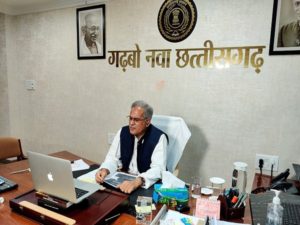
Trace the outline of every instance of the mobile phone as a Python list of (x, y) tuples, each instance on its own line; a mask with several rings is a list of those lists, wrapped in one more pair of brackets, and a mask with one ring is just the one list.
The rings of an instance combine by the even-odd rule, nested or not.
[(6, 182), (4, 180), (0, 178), (0, 185), (2, 185)]

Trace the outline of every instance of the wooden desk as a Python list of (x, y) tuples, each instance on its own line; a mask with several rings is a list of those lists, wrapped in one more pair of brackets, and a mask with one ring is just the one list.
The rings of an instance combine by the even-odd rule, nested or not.
[(0, 196), (4, 197), (5, 201), (4, 204), (0, 204), (0, 221), (5, 221), (5, 224), (8, 225), (25, 224), (32, 225), (38, 224), (18, 214), (11, 211), (9, 204), (9, 200), (14, 198), (24, 193), (33, 189), (32, 178), (30, 172), (26, 172), (17, 174), (10, 174), (11, 172), (28, 168), (29, 166), (27, 160), (23, 160), (7, 164), (0, 164), (0, 175), (4, 177), (13, 181), (19, 185), (17, 189), (11, 190), (7, 192), (1, 193)]
[(266, 188), (270, 186), (271, 182), (271, 176), (269, 175), (262, 174), (262, 175), (258, 173), (255, 173), (255, 174), (252, 185), (252, 190), (253, 190), (259, 187), (264, 187)]
[[(19, 188), (6, 192), (0, 194), (5, 200), (4, 204), (0, 204), (0, 221), (5, 221), (6, 225), (26, 224), (31, 225), (35, 225), (39, 223), (22, 216), (21, 215), (11, 211), (9, 204), (9, 200), (14, 198), (20, 195), (33, 189), (31, 173), (27, 172), (15, 174), (10, 174), (11, 172), (19, 170), (26, 169), (29, 167), (27, 159), (22, 161), (15, 162), (8, 164), (0, 164), (0, 176), (3, 176), (19, 184)], [(118, 219), (114, 221), (113, 225), (135, 225), (135, 217), (124, 213), (123, 212)], [(79, 159), (79, 157), (67, 151), (63, 151), (52, 154), (54, 156), (70, 160), (75, 160)], [(241, 220), (235, 222), (246, 223), (251, 224), (251, 217), (249, 203), (247, 202), (245, 213), (245, 217)], [(191, 199), (190, 202), (191, 209), (190, 213), (192, 214), (194, 210), (195, 204), (195, 199)], [(84, 159), (89, 165), (94, 164), (94, 162)], [(158, 211), (158, 210), (154, 212), (154, 217)]]
[[(5, 177), (15, 182), (19, 185), (18, 188), (7, 192), (1, 193), (0, 196), (4, 196), (5, 200), (4, 204), (0, 204), (0, 223), (5, 220), (5, 224), (8, 225), (24, 224), (33, 225), (39, 224), (39, 223), (12, 211), (9, 205), (9, 200), (15, 198), (20, 195), (32, 190), (33, 188), (32, 177), (30, 172), (26, 172), (15, 174), (11, 174), (11, 172), (24, 169), (27, 169), (29, 165), (27, 160), (22, 160), (24, 161), (20, 161), (8, 164), (0, 164), (0, 175)], [(79, 159), (79, 157), (67, 151), (62, 151), (64, 152), (59, 152), (51, 155), (58, 157), (70, 160), (74, 160)], [(93, 204), (92, 210), (95, 216), (99, 214), (98, 208), (103, 206), (99, 205), (97, 209)], [(94, 162), (84, 159), (84, 161), (91, 165)], [(98, 195), (102, 193), (94, 193)], [(93, 211), (97, 210), (97, 212)], [(86, 212), (81, 212), (84, 213)]]
[[(123, 213), (118, 219), (114, 221), (113, 225), (135, 225), (136, 223), (135, 217), (132, 216), (127, 214)], [(249, 201), (249, 199), (247, 199), (246, 202), (246, 206), (245, 211), (244, 218), (240, 219), (229, 220), (230, 222), (243, 223), (248, 224), (252, 224), (250, 208)], [(189, 215), (193, 215), (195, 212), (196, 199), (194, 198), (190, 198), (189, 201), (190, 210), (188, 213)], [(162, 206), (157, 206), (157, 208), (154, 212), (153, 210), (153, 219), (155, 216), (161, 207)], [(202, 197), (206, 198), (205, 196)]]

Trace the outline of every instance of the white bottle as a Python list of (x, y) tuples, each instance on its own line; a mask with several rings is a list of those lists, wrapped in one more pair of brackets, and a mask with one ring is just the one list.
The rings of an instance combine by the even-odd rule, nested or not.
[(282, 225), (283, 208), (280, 204), (280, 198), (278, 197), (280, 192), (279, 190), (275, 190), (271, 189), (275, 192), (275, 196), (273, 199), (272, 203), (268, 203), (267, 214), (267, 218), (266, 225)]

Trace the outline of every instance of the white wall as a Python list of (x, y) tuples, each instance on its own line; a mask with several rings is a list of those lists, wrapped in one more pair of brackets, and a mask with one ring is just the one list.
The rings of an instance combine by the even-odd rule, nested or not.
[(0, 14), (0, 116), (0, 136), (4, 136), (10, 133), (9, 126), (9, 109), (8, 104), (9, 106), (8, 97), (8, 84), (7, 73), (6, 52), (6, 38), (5, 19), (5, 15), (1, 13)]
[[(154, 107), (155, 113), (180, 116), (185, 119), (191, 131), (192, 135), (180, 164), (180, 177), (188, 181), (191, 175), (201, 174), (206, 185), (210, 176), (223, 176), (229, 186), (233, 162), (239, 160), (249, 164), (249, 183), (252, 183), (255, 154), (260, 153), (279, 155), (280, 160), (279, 171), (291, 166), (291, 162), (300, 162), (299, 155), (300, 128), (299, 124), (300, 112), (300, 97), (299, 56), (268, 56), (273, 2), (268, 0), (243, 1), (237, 0), (213, 0), (195, 1), (198, 9), (198, 20), (194, 32), (184, 41), (177, 43), (170, 43), (163, 39), (158, 30), (157, 17), (162, 1), (158, 0), (111, 0), (106, 4), (107, 50), (134, 49), (134, 43), (139, 44), (141, 50), (168, 48), (174, 50), (178, 48), (202, 48), (205, 40), (212, 40), (216, 47), (228, 47), (262, 45), (266, 46), (263, 53), (264, 63), (259, 74), (255, 73), (253, 67), (245, 68), (241, 65), (235, 65), (227, 69), (185, 68), (181, 69), (175, 66), (175, 57), (171, 57), (171, 68), (150, 68), (143, 55), (140, 69), (127, 68), (126, 72), (109, 64), (107, 60), (77, 60), (76, 27), (76, 9), (72, 8), (12, 17), (6, 16), (7, 66), (8, 78), (10, 123), (11, 135), (20, 136), (25, 150), (32, 150), (48, 153), (66, 149), (89, 159), (100, 162), (105, 156), (108, 149), (107, 134), (116, 131), (127, 122), (126, 117), (129, 113), (130, 105), (135, 99), (144, 99)], [(26, 90), (23, 83), (27, 79), (37, 80), (37, 88), (34, 92)]]

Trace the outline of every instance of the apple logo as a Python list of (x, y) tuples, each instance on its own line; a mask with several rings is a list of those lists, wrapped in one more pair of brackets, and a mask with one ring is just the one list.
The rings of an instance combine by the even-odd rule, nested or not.
[(49, 181), (53, 182), (54, 178), (53, 180), (53, 176), (51, 172), (50, 171), (47, 175)]

